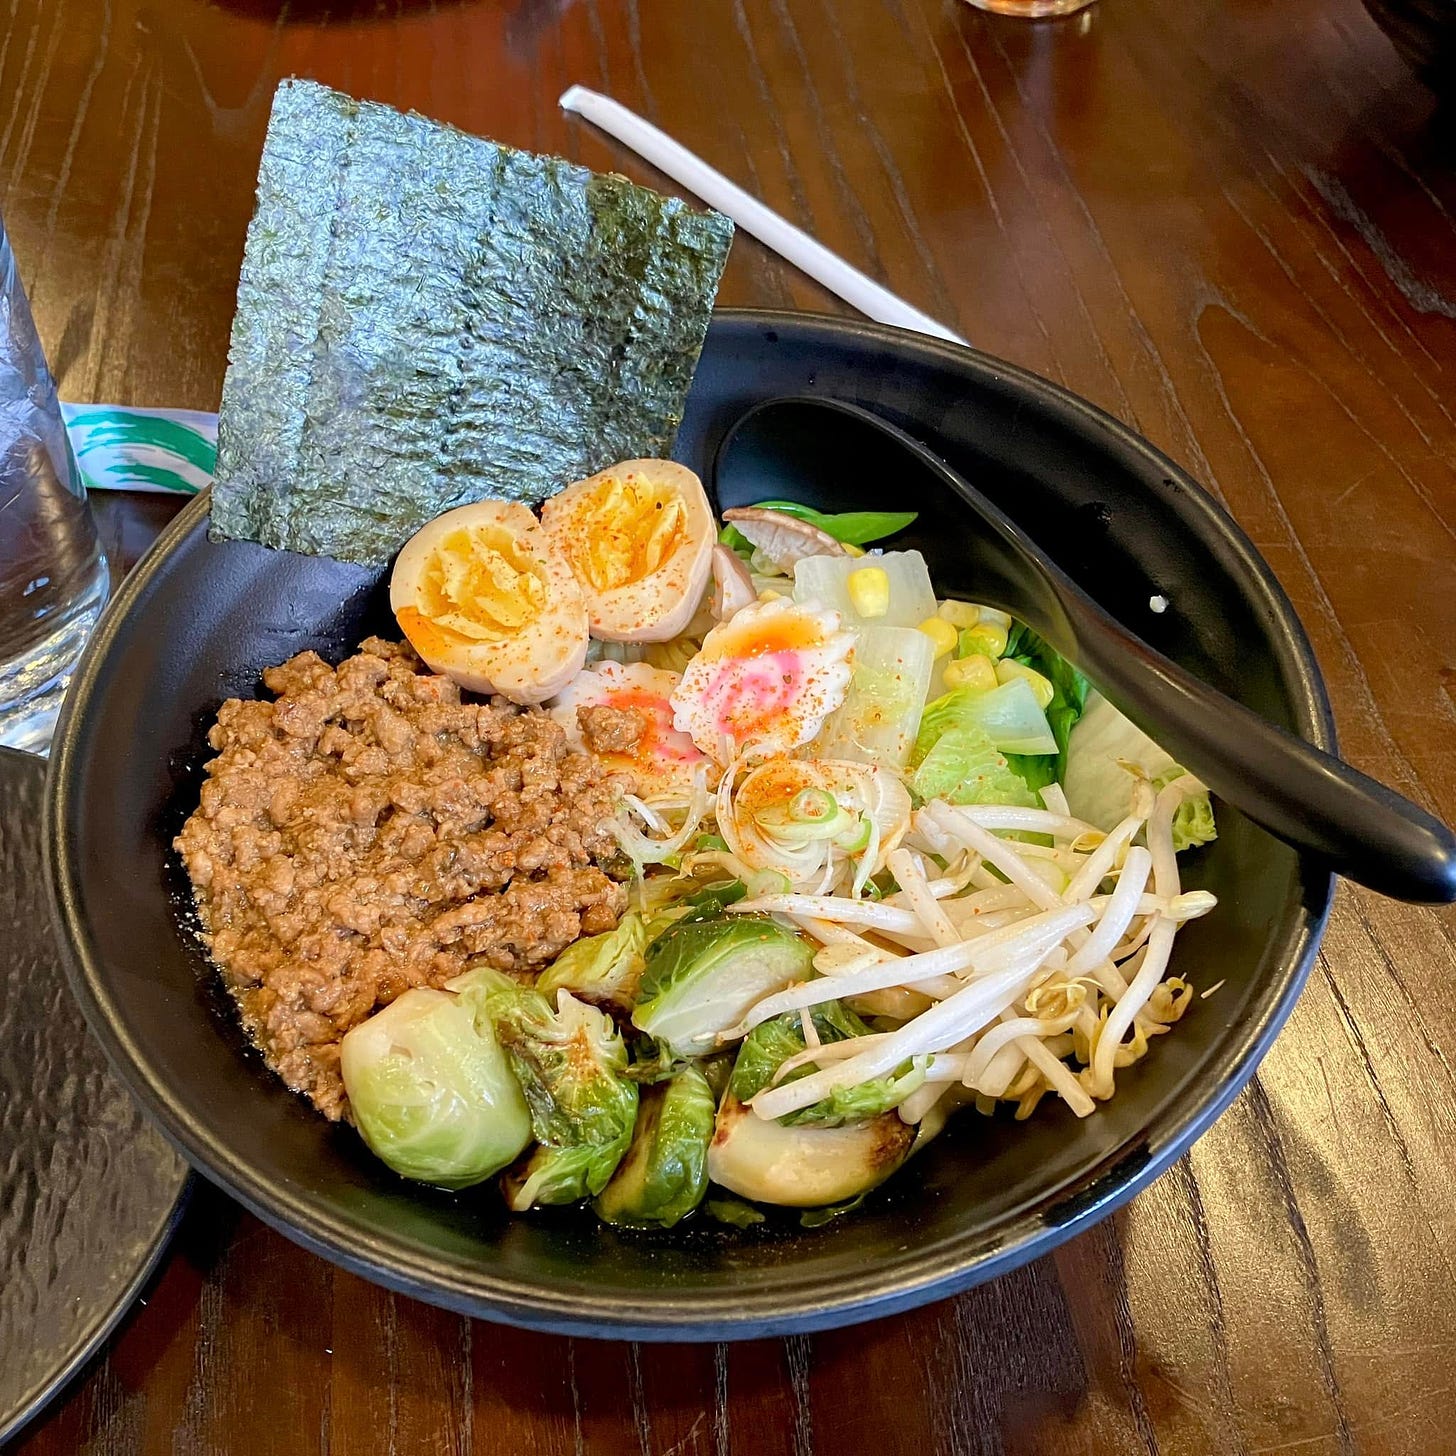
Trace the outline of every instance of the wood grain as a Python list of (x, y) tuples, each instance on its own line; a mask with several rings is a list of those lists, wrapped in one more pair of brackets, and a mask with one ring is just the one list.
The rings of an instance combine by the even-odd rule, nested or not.
[[(982, 346), (1061, 381), (1140, 429), (1220, 495), (1274, 566), (1307, 625), (1330, 682), (1346, 755), (1449, 818), (1456, 812), (1456, 192), (1450, 127), (1353, 0), (1110, 0), (1065, 23), (997, 22), (954, 0), (722, 0), (692, 7), (587, 0), (0, 0), (0, 204), (66, 397), (215, 408), (258, 148), (275, 79), (294, 72), (659, 185), (661, 180), (555, 109), (569, 82), (599, 86), (651, 117), (832, 247)], [(1254, 1085), (1186, 1158), (1118, 1216), (1036, 1264), (948, 1303), (850, 1331), (772, 1343), (670, 1349), (562, 1340), (474, 1324), (373, 1288), (305, 1254), (205, 1189), (154, 1287), (108, 1351), (17, 1449), (50, 1453), (631, 1453), (635, 1456), (820, 1456), (824, 1453), (1438, 1453), (1456, 1450), (1449, 1410), (1456, 1335), (1456, 918), (1342, 888), (1312, 983)], [(724, 301), (834, 310), (821, 291), (744, 238), (734, 250)], [(131, 563), (174, 503), (108, 500), (101, 514), (114, 560)]]

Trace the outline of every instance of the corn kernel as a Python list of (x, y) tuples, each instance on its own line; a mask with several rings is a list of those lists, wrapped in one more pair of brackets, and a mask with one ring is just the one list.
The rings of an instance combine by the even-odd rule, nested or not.
[(1040, 708), (1045, 709), (1051, 704), (1055, 691), (1053, 685), (1044, 675), (1012, 659), (1002, 659), (995, 664), (994, 669), (998, 682), (1005, 684), (1021, 677), (1030, 684)]
[(890, 578), (883, 567), (865, 567), (850, 573), (846, 582), (846, 587), (851, 603), (859, 617), (868, 619), (882, 617), (888, 613), (890, 601)]
[(768, 602), (783, 599), (783, 594), (770, 588), (764, 588), (758, 594), (758, 602)]
[(864, 548), (856, 544), (849, 542), (840, 542), (841, 546), (846, 554), (852, 557), (862, 557), (867, 554)]
[(953, 625), (939, 616), (928, 618), (920, 623), (918, 630), (930, 637), (934, 651), (934, 658), (939, 658), (954, 650), (957, 644), (957, 632)]
[(1007, 632), (998, 625), (982, 621), (979, 625), (961, 631), (959, 635), (958, 652), (963, 656), (979, 654), (995, 659), (1000, 657), (1006, 650), (1009, 640)]
[(954, 600), (945, 600), (940, 603), (938, 610), (939, 616), (958, 629), (975, 627), (980, 621), (981, 610), (977, 605)]
[(954, 660), (947, 664), (943, 673), (943, 683), (947, 690), (969, 688), (978, 691), (989, 691), (998, 685), (996, 667), (987, 656), (975, 655)]
[(1007, 613), (983, 606), (979, 608), (981, 624), (997, 625), (1008, 633), (1013, 625), (1013, 618)]

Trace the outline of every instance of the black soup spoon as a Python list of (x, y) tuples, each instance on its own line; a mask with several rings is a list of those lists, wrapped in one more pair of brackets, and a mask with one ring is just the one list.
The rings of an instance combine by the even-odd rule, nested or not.
[(1093, 681), (1108, 699), (1213, 791), (1277, 837), (1358, 883), (1397, 899), (1430, 903), (1456, 902), (1456, 834), (1422, 808), (1202, 682), (1116, 621), (1037, 547), (1002, 511), (919, 441), (866, 408), (825, 397), (766, 400), (737, 419), (720, 445), (714, 467), (714, 488), (719, 504), (749, 504), (780, 496), (827, 504), (843, 497), (848, 480), (872, 480), (883, 493), (881, 509), (916, 508), (929, 514), (919, 525), (944, 544), (931, 555), (953, 563), (956, 589), (1025, 623)]

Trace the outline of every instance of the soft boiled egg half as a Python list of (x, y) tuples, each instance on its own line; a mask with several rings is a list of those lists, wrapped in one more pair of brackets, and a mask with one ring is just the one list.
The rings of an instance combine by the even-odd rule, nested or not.
[(699, 652), (691, 659), (672, 698), (675, 727), (689, 734), (700, 749), (725, 761), (750, 747), (763, 754), (785, 754), (816, 737), (826, 718), (843, 703), (852, 677), (853, 634), (841, 630), (839, 613), (781, 598), (748, 606), (708, 633)]
[(419, 530), (400, 551), (391, 577), (390, 602), (402, 632), (427, 665), (470, 691), (501, 694), (522, 704), (537, 704), (561, 691), (583, 667), (588, 644), (588, 619), (583, 594), (569, 565), (528, 507), (512, 502), (484, 501), (448, 511)]
[[(585, 748), (609, 770), (623, 770), (635, 777), (639, 793), (646, 795), (690, 787), (695, 770), (710, 763), (688, 734), (675, 729), (670, 699), (680, 680), (677, 673), (640, 663), (624, 664), (606, 662), (582, 672), (548, 707), (574, 747)], [(637, 712), (642, 729), (632, 748), (622, 751), (606, 751), (585, 742), (578, 716), (578, 709), (602, 706)]]
[(626, 642), (664, 642), (680, 634), (693, 616), (705, 591), (716, 534), (712, 512), (700, 480), (692, 471), (670, 460), (628, 460), (568, 486), (542, 504), (542, 525), (572, 568), (584, 594), (592, 635), (600, 640)]

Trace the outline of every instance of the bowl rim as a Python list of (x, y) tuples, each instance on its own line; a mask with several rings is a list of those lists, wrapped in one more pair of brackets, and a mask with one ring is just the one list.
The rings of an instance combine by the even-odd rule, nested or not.
[[(992, 1231), (943, 1237), (867, 1267), (832, 1291), (789, 1269), (766, 1290), (655, 1291), (643, 1297), (613, 1292), (609, 1305), (589, 1289), (555, 1290), (460, 1266), (317, 1204), (306, 1191), (264, 1179), (172, 1095), (137, 1048), (79, 910), (79, 864), (67, 827), (74, 813), (72, 783), (81, 722), (112, 644), (166, 561), (209, 514), (208, 492), (203, 491), (166, 526), (109, 603), (78, 667), (64, 704), (51, 750), (42, 827), (46, 876), (59, 948), (72, 991), (112, 1065), (167, 1137), (191, 1164), (262, 1220), (305, 1248), (367, 1279), (454, 1311), (552, 1333), (620, 1339), (686, 1341), (762, 1338), (850, 1325), (945, 1298), (1043, 1255), (1120, 1207), (1182, 1155), (1244, 1088), (1282, 1027), (1309, 973), (1331, 907), (1335, 878), (1305, 864), (1302, 895), (1280, 937), (1268, 945), (1272, 964), (1264, 992), (1223, 1038), (1219, 1058), (1228, 1072), (1083, 1173), (1024, 1201)], [(754, 309), (718, 309), (714, 322), (841, 346), (891, 348), (930, 365), (954, 365), (1031, 395), (1041, 411), (1105, 448), (1152, 463), (1205, 530), (1230, 545), (1278, 633), (1296, 731), (1329, 752), (1336, 748), (1332, 710), (1310, 643), (1286, 593), (1243, 529), (1201, 485), (1140, 435), (1093, 404), (1036, 374), (981, 351), (887, 326), (829, 315)]]

